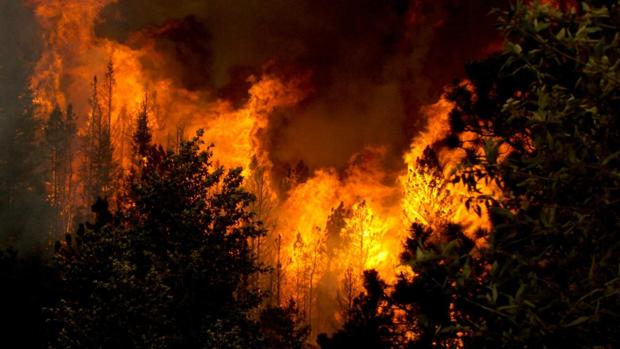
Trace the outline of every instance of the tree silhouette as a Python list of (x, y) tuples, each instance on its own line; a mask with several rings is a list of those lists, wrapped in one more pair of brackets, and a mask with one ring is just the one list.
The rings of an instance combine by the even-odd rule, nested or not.
[(41, 234), (41, 226), (47, 226), (49, 217), (51, 213), (46, 198), (44, 175), (41, 171), (44, 163), (43, 151), (37, 135), (41, 127), (40, 121), (36, 119), (29, 95), (25, 94), (18, 103), (21, 107), (14, 109), (15, 114), (8, 114), (0, 108), (0, 116), (8, 118), (2, 127), (3, 135), (0, 139), (0, 146), (3, 150), (0, 154), (0, 241), (3, 245), (10, 244), (22, 246), (29, 248), (45, 239), (45, 234)]
[[(104, 110), (101, 104), (101, 98), (97, 76), (94, 76), (92, 84), (92, 94), (90, 98), (90, 111), (87, 124), (87, 132), (85, 137), (84, 162), (82, 172), (84, 183), (84, 196), (86, 202), (90, 202), (98, 197), (111, 197), (114, 190), (114, 183), (116, 171), (116, 165), (113, 156), (113, 149), (110, 120), (111, 120), (111, 112), (109, 109), (104, 116)], [(113, 83), (107, 81), (111, 93)], [(108, 79), (114, 77), (112, 76), (107, 76)], [(108, 108), (112, 106), (110, 101)]]
[(378, 273), (374, 270), (364, 271), (364, 286), (365, 292), (356, 297), (354, 301), (348, 317), (349, 320), (343, 325), (343, 329), (337, 332), (331, 337), (324, 334), (319, 335), (317, 341), (321, 348), (325, 349), (336, 348), (391, 348), (393, 334), (392, 329), (393, 313), (386, 301), (386, 284), (378, 277)]
[(57, 245), (56, 259), (64, 290), (61, 300), (52, 312), (52, 319), (60, 328), (58, 340), (54, 345), (60, 347), (74, 346), (87, 347), (174, 347), (187, 348), (219, 346), (230, 347), (235, 343), (251, 346), (258, 341), (255, 322), (248, 315), (259, 304), (260, 296), (249, 286), (248, 277), (260, 270), (249, 252), (248, 239), (264, 233), (247, 208), (254, 197), (241, 188), (241, 169), (226, 170), (211, 167), (211, 150), (199, 151), (202, 141), (197, 137), (182, 144), (179, 152), (167, 151), (151, 146), (141, 169), (129, 177), (122, 211), (111, 213), (103, 199), (94, 205), (95, 223), (84, 226)]
[(70, 104), (64, 114), (58, 106), (50, 114), (44, 129), (44, 134), (46, 149), (48, 153), (48, 165), (45, 167), (48, 172), (48, 200), (54, 211), (52, 230), (53, 237), (67, 233), (71, 227), (75, 208), (74, 204), (76, 197), (74, 196), (73, 171), (74, 140), (77, 133), (76, 121), (72, 106)]
[(138, 113), (135, 130), (133, 134), (132, 149), (134, 156), (134, 162), (141, 163), (148, 154), (151, 146), (152, 138), (152, 132), (149, 123), (149, 114), (148, 96), (145, 96), (145, 98)]
[[(492, 232), (477, 234), (487, 236), (486, 243), (479, 246), (456, 225), (447, 224), (438, 232), (432, 224), (414, 224), (400, 260), (413, 273), (400, 275), (386, 302), (395, 315), (386, 326), (391, 332), (390, 346), (415, 348), (446, 347), (488, 348), (505, 347), (615, 347), (619, 345), (620, 283), (617, 229), (620, 225), (617, 175), (619, 163), (618, 90), (620, 49), (617, 32), (620, 7), (619, 1), (580, 1), (578, 9), (563, 11), (551, 4), (517, 2), (510, 10), (500, 13), (500, 25), (509, 40), (506, 52), (469, 65), (467, 69), (468, 81), (456, 83), (448, 97), (456, 104), (450, 115), (452, 133), (444, 143), (464, 152), (465, 156), (452, 179), (466, 185), (471, 191), (474, 212), (480, 212), (479, 204), (487, 206), (493, 225)], [(352, 330), (357, 322), (352, 316), (333, 337), (320, 336), (321, 347), (353, 347), (350, 343), (366, 335)], [(479, 185), (491, 183), (501, 189), (501, 197), (480, 196)]]

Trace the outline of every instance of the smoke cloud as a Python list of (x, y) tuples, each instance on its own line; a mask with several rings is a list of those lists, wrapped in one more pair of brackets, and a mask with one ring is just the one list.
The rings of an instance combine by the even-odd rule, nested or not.
[(369, 147), (384, 149), (387, 156), (383, 165), (386, 169), (402, 167), (401, 154), (408, 146), (412, 137), (425, 126), (419, 115), (419, 107), (435, 102), (447, 84), (461, 75), (464, 63), (487, 52), (497, 40), (493, 33), (494, 19), (487, 15), (497, 1), (365, 0), (298, 0), (235, 1), (227, 0), (200, 1), (194, 0), (118, 0), (101, 10), (95, 31), (98, 36), (140, 48), (152, 42), (154, 53), (142, 62), (153, 74), (172, 79), (178, 86), (193, 91), (207, 89), (239, 106), (247, 99), (248, 76), (259, 72), (270, 62), (269, 69), (284, 76), (303, 71), (311, 72), (313, 93), (303, 104), (274, 114), (263, 140), (274, 164), (294, 164), (301, 160), (312, 169), (327, 167), (344, 168), (353, 155)]
[[(7, 119), (9, 114), (16, 113), (16, 102), (28, 87), (28, 78), (39, 54), (40, 42), (38, 37), (39, 29), (30, 9), (18, 1), (1, 0), (0, 5), (0, 111)], [(0, 132), (7, 129), (7, 127), (0, 127)]]
[(44, 191), (42, 187), (43, 175), (37, 168), (40, 158), (34, 143), (35, 123), (25, 112), (31, 104), (28, 98), (29, 77), (40, 51), (39, 29), (30, 9), (19, 1), (0, 0), (0, 150), (0, 223), (0, 250), (9, 245), (26, 250), (43, 243), (45, 235), (40, 233), (45, 227), (47, 216)]

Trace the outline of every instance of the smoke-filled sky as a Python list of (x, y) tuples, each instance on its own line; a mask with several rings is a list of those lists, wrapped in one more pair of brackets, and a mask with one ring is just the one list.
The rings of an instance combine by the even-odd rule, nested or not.
[(39, 45), (38, 34), (38, 26), (29, 8), (19, 1), (11, 0), (0, 0), (0, 110), (4, 110), (9, 113), (13, 112), (16, 105), (16, 99), (24, 92), (31, 69), (37, 58)]
[[(294, 245), (294, 231), (308, 242), (315, 241), (315, 227), (324, 227), (332, 209), (343, 203), (351, 208), (362, 199), (368, 203), (367, 215), (378, 217), (374, 229), (382, 232), (382, 241), (375, 246), (382, 257), (375, 262), (391, 266), (388, 252), (401, 247), (401, 219), (403, 193), (397, 179), (408, 166), (402, 158), (417, 133), (424, 131), (426, 114), (419, 109), (436, 102), (447, 84), (462, 75), (464, 64), (499, 47), (493, 20), (488, 14), (501, 0), (199, 0), (0, 0), (0, 127), (7, 125), (2, 118), (11, 116), (1, 112), (24, 89), (35, 63), (32, 84), (49, 107), (56, 104), (75, 103), (79, 123), (85, 123), (93, 74), (101, 75), (109, 58), (115, 60), (123, 102), (114, 106), (120, 110), (141, 99), (150, 82), (159, 89), (164, 111), (154, 117), (167, 118), (156, 132), (168, 132), (187, 118), (191, 127), (212, 127), (211, 137), (224, 135), (224, 142), (206, 138), (206, 142), (216, 142), (216, 155), (234, 157), (231, 144), (241, 139), (242, 145), (260, 148), (251, 153), (241, 146), (242, 155), (258, 154), (261, 164), (273, 169), (269, 188), (278, 194), (278, 212), (273, 214), (274, 233), (284, 237), (285, 249)], [(302, 76), (311, 77), (304, 84), (302, 102), (280, 103), (264, 123), (256, 117), (247, 125), (221, 99), (229, 101), (234, 108), (245, 110), (249, 88), (260, 84), (265, 76), (286, 84)], [(306, 181), (286, 190), (279, 188), (288, 166), (294, 166), (301, 160), (312, 170), (334, 168), (340, 171), (317, 171)], [(321, 284), (332, 292), (336, 281), (327, 277)], [(353, 158), (356, 165), (366, 164), (370, 166), (348, 166)], [(91, 21), (98, 10), (94, 28)]]
[[(388, 155), (384, 168), (402, 167), (401, 156), (413, 137), (425, 124), (419, 116), (419, 107), (436, 101), (446, 84), (460, 76), (467, 61), (489, 52), (498, 43), (489, 11), (504, 1), (489, 0), (473, 1), (451, 0), (242, 0), (118, 0), (104, 7), (100, 12), (94, 29), (97, 37), (110, 39), (140, 50), (148, 45), (156, 54), (143, 57), (141, 62), (153, 79), (170, 79), (179, 87), (192, 91), (208, 91), (240, 107), (248, 96), (248, 76), (267, 70), (285, 77), (303, 73), (311, 74), (311, 95), (301, 105), (275, 112), (262, 139), (274, 164), (293, 164), (302, 159), (311, 169), (326, 167), (344, 168), (352, 156), (368, 147), (381, 147)], [(0, 0), (2, 27), (1, 31), (0, 72), (5, 87), (12, 80), (23, 78), (36, 59), (37, 25), (28, 11), (29, 7), (18, 0)]]
[(153, 74), (172, 79), (180, 86), (192, 90), (215, 90), (222, 96), (240, 105), (247, 96), (247, 75), (261, 70), (271, 61), (270, 69), (284, 75), (302, 71), (311, 72), (313, 93), (309, 100), (292, 110), (280, 111), (272, 120), (265, 140), (274, 163), (293, 163), (302, 160), (312, 168), (332, 166), (342, 168), (353, 155), (368, 146), (385, 148), (392, 157), (386, 165), (400, 164), (399, 158), (414, 134), (423, 124), (416, 118), (419, 107), (436, 101), (444, 86), (461, 74), (465, 62), (489, 51), (497, 40), (492, 36), (494, 19), (487, 15), (497, 1), (373, 0), (265, 0), (259, 1), (203, 0), (119, 0), (101, 10), (95, 34), (138, 48), (154, 39), (157, 56), (142, 62)]

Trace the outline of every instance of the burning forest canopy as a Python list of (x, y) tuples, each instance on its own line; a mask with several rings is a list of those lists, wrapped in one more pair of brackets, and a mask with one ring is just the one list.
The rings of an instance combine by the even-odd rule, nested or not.
[[(54, 282), (82, 290), (36, 298), (48, 308), (52, 346), (87, 346), (141, 346), (130, 336), (141, 336), (142, 327), (109, 328), (119, 336), (92, 335), (97, 327), (111, 325), (87, 309), (126, 302), (138, 313), (165, 320), (149, 325), (153, 334), (141, 344), (148, 347), (230, 347), (237, 337), (244, 346), (287, 347), (317, 342), (322, 348), (368, 345), (382, 347), (480, 345), (474, 340), (494, 326), (459, 300), (490, 294), (486, 308), (522, 319), (522, 313), (510, 313), (526, 287), (509, 278), (506, 294), (497, 294), (495, 261), (506, 249), (494, 255), (497, 229), (552, 230), (555, 220), (591, 219), (559, 210), (556, 200), (582, 200), (562, 192), (544, 199), (562, 184), (534, 186), (524, 173), (540, 179), (548, 175), (536, 169), (549, 148), (548, 163), (561, 167), (558, 153), (586, 162), (594, 160), (566, 145), (563, 149), (551, 140), (558, 130), (556, 119), (544, 141), (539, 139), (539, 116), (561, 112), (552, 100), (571, 100), (561, 89), (579, 89), (577, 96), (600, 93), (571, 82), (599, 79), (605, 100), (581, 103), (586, 113), (613, 113), (614, 78), (596, 76), (604, 64), (606, 74), (616, 73), (616, 41), (605, 33), (616, 26), (616, 1), (531, 1), (519, 2), (431, 0), (292, 1), (104, 0), (4, 0), (0, 5), (0, 141), (5, 152), (0, 159), (0, 246), (16, 246), (21, 253), (53, 260)], [(166, 294), (171, 300), (190, 298), (200, 291), (216, 292), (213, 298), (247, 319), (234, 321), (213, 304), (198, 301), (177, 317), (169, 314), (178, 304), (155, 301), (154, 294)], [(76, 280), (130, 280), (123, 288), (151, 290), (145, 301), (84, 286)], [(584, 140), (583, 148), (598, 150), (605, 166), (614, 166), (614, 144), (601, 148)], [(563, 318), (561, 328), (587, 324), (605, 316), (588, 314)], [(608, 262), (608, 255), (600, 251), (587, 258), (590, 264)], [(525, 54), (533, 64), (505, 73)], [(186, 322), (194, 316), (206, 321), (198, 331)], [(105, 258), (93, 251), (106, 245), (116, 252)], [(585, 69), (573, 52), (592, 55)], [(94, 261), (94, 275), (74, 271)], [(90, 318), (78, 332), (70, 322)], [(17, 258), (9, 252), (0, 255), (6, 265)], [(550, 259), (540, 254), (536, 266), (546, 266)], [(263, 332), (259, 346), (248, 333)], [(611, 197), (599, 203), (613, 213)], [(230, 279), (215, 281), (211, 275), (230, 274)], [(597, 287), (611, 280), (606, 276), (595, 282)], [(579, 224), (565, 231), (588, 230)], [(133, 316), (119, 309), (124, 322)], [(588, 47), (597, 40), (609, 46)], [(275, 321), (288, 329), (268, 327)], [(576, 62), (564, 75), (566, 62)], [(197, 288), (185, 287), (189, 277)], [(558, 47), (545, 50), (548, 40)], [(449, 279), (454, 272), (468, 275)]]

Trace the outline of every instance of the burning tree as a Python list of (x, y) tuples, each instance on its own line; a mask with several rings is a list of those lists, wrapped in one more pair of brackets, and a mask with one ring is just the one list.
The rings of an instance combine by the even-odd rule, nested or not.
[[(111, 135), (110, 110), (105, 113), (102, 106), (97, 77), (95, 76), (92, 83), (92, 94), (90, 100), (90, 111), (87, 123), (87, 132), (85, 138), (84, 158), (82, 175), (84, 184), (84, 194), (85, 202), (89, 202), (99, 197), (110, 197), (113, 193), (113, 182), (115, 178), (115, 172), (116, 168), (113, 156), (113, 147)], [(113, 81), (106, 81), (110, 92), (112, 91)], [(113, 75), (107, 75), (106, 80), (113, 79)], [(111, 103), (107, 107), (111, 107)]]
[(362, 200), (354, 205), (351, 210), (351, 216), (345, 219), (347, 225), (342, 232), (348, 244), (345, 248), (348, 255), (350, 266), (360, 276), (364, 270), (370, 268), (374, 258), (377, 256), (379, 244), (386, 232), (380, 221), (376, 219), (375, 215), (371, 208), (367, 205), (366, 201)]
[[(256, 199), (251, 204), (250, 209), (255, 215), (257, 220), (263, 224), (267, 229), (267, 236), (258, 236), (251, 241), (251, 249), (258, 260), (273, 266), (274, 270), (268, 275), (255, 275), (255, 282), (256, 287), (264, 288), (269, 290), (272, 304), (279, 304), (279, 286), (274, 286), (274, 281), (279, 285), (280, 280), (281, 266), (279, 263), (280, 244), (279, 237), (271, 236), (270, 232), (274, 232), (276, 224), (275, 220), (276, 198), (270, 187), (269, 178), (266, 172), (266, 168), (260, 165), (255, 155), (250, 163), (249, 174), (244, 183), (247, 190), (253, 194)], [(275, 242), (275, 246), (265, 242), (270, 240)]]
[(77, 129), (75, 117), (71, 104), (63, 114), (58, 105), (50, 115), (45, 126), (44, 132), (45, 142), (48, 153), (48, 200), (54, 211), (54, 217), (52, 229), (52, 234), (55, 235), (68, 233), (72, 227), (74, 213), (76, 208), (75, 203), (75, 190), (73, 174), (73, 163), (75, 152), (75, 147), (74, 140), (77, 133)]
[[(496, 200), (481, 197), (489, 208), (494, 225), (488, 250), (483, 250), (483, 261), (492, 267), (483, 284), (489, 291), (473, 300), (486, 319), (475, 331), (474, 345), (487, 346), (518, 345), (557, 347), (614, 347), (619, 345), (620, 281), (617, 267), (620, 263), (617, 231), (620, 226), (619, 185), (617, 178), (620, 131), (618, 112), (620, 64), (620, 47), (618, 39), (620, 4), (616, 1), (581, 1), (563, 11), (551, 5), (518, 3), (509, 11), (500, 13), (500, 24), (510, 40), (505, 53), (466, 68), (474, 90), (456, 87), (451, 96), (456, 105), (451, 121), (453, 134), (449, 141), (467, 154), (457, 178), (475, 191), (479, 182), (491, 182), (501, 189), (503, 195)], [(462, 139), (465, 133), (470, 135), (467, 142)], [(498, 336), (499, 331), (510, 335)]]
[(416, 159), (416, 167), (408, 169), (407, 182), (405, 188), (404, 212), (409, 221), (418, 223), (438, 228), (445, 226), (453, 217), (454, 210), (453, 206), (455, 202), (454, 198), (451, 194), (449, 187), (449, 182), (443, 172), (444, 170), (435, 152), (431, 147), (427, 146), (424, 150), (422, 156)]
[(294, 244), (293, 261), (291, 267), (293, 273), (294, 283), (294, 298), (301, 306), (302, 314), (309, 324), (312, 320), (312, 312), (315, 305), (315, 289), (319, 276), (324, 272), (326, 259), (326, 235), (318, 226), (312, 230), (312, 234), (304, 239), (303, 235), (298, 233)]
[[(620, 4), (616, 1), (582, 1), (579, 7), (564, 12), (550, 4), (517, 2), (509, 11), (501, 13), (500, 24), (510, 40), (506, 52), (467, 66), (469, 84), (456, 83), (449, 96), (456, 106), (450, 115), (451, 133), (445, 142), (465, 154), (455, 174), (454, 181), (467, 186), (474, 201), (488, 207), (493, 224), (486, 246), (479, 246), (457, 225), (448, 224), (440, 233), (427, 226), (414, 224), (402, 255), (402, 263), (411, 269), (414, 278), (401, 276), (386, 301), (400, 314), (387, 327), (398, 335), (389, 345), (397, 347), (576, 347), (580, 348), (615, 347), (620, 344), (620, 285), (617, 229), (620, 225), (618, 167), (620, 128), (618, 122), (620, 51), (618, 32)], [(330, 348), (337, 339), (344, 340), (341, 348), (357, 340), (356, 320), (352, 319), (331, 339), (322, 336), (322, 348)], [(492, 197), (480, 192), (480, 186), (490, 183), (501, 190), (501, 197)], [(472, 206), (474, 213), (480, 213), (480, 207)]]
[(324, 334), (319, 335), (317, 341), (321, 348), (325, 349), (348, 348), (370, 348), (385, 349), (393, 347), (393, 333), (392, 329), (393, 321), (393, 312), (386, 300), (386, 291), (387, 285), (379, 276), (376, 270), (369, 270), (364, 272), (363, 277), (363, 287), (365, 292), (355, 297), (349, 310), (346, 315), (346, 320), (343, 330), (337, 332), (331, 337)]

